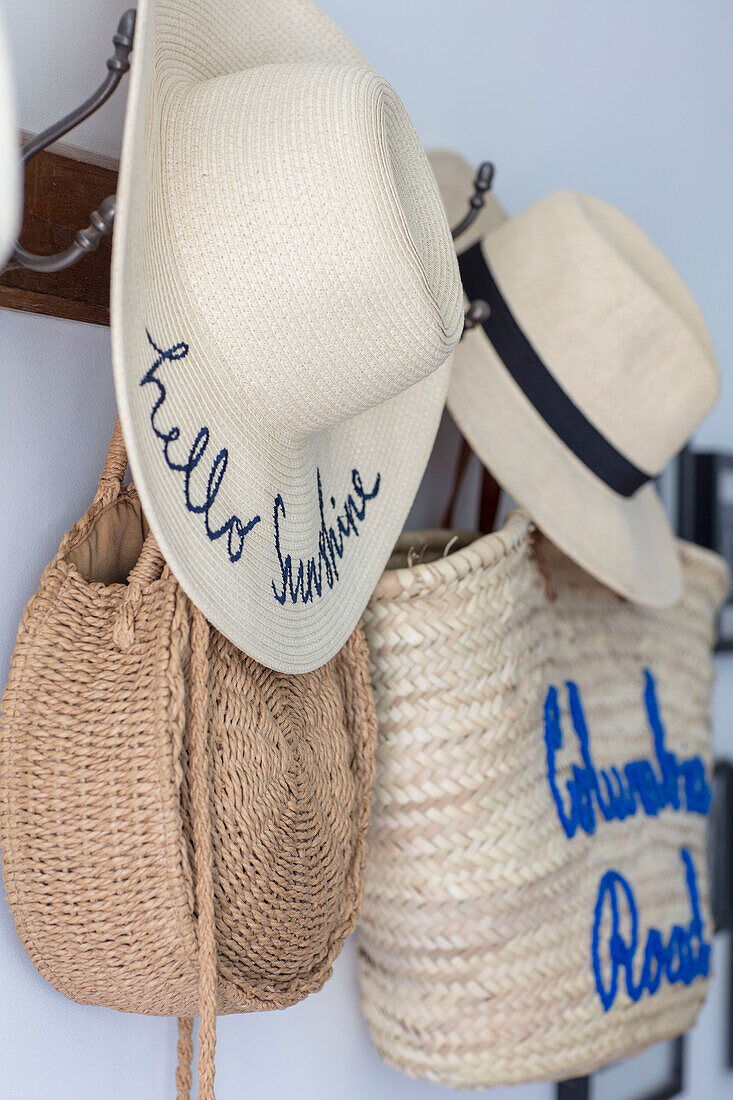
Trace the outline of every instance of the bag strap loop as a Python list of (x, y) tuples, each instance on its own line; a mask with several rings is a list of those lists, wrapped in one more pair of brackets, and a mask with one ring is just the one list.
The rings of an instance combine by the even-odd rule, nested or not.
[(176, 1073), (176, 1100), (190, 1100), (190, 1096), (192, 1084), (193, 1038), (193, 1016), (178, 1017), (178, 1034), (177, 1055), (178, 1059)]
[[(147, 532), (139, 557), (128, 577), (127, 589), (121, 603), (117, 620), (113, 628), (113, 642), (121, 650), (129, 649), (134, 640), (135, 617), (142, 603), (142, 595), (145, 587), (160, 578), (165, 567), (165, 561), (152, 531)], [(128, 461), (120, 420), (117, 418), (107, 453), (94, 504), (110, 504), (119, 497)]]
[(128, 577), (128, 587), (135, 586), (143, 588), (159, 579), (166, 564), (155, 537), (149, 530), (138, 559)]

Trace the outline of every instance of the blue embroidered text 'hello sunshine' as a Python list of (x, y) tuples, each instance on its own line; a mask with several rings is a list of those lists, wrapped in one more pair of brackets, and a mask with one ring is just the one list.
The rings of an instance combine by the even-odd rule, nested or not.
[(162, 443), (163, 456), (170, 470), (183, 475), (183, 490), (185, 506), (190, 513), (203, 516), (204, 528), (207, 537), (213, 542), (225, 536), (228, 556), (232, 563), (239, 561), (242, 555), (246, 536), (261, 520), (258, 514), (245, 522), (233, 513), (219, 526), (212, 525), (211, 513), (219, 493), (229, 460), (229, 454), (227, 448), (221, 448), (214, 459), (209, 472), (204, 499), (199, 503), (195, 503), (192, 496), (192, 477), (204, 456), (209, 444), (210, 434), (208, 427), (202, 426), (191, 443), (187, 458), (182, 462), (175, 461), (170, 452), (170, 446), (180, 438), (180, 428), (174, 425), (164, 430), (157, 422), (157, 416), (166, 399), (166, 387), (157, 374), (164, 364), (180, 361), (188, 355), (189, 347), (184, 341), (164, 350), (158, 347), (146, 329), (147, 339), (157, 355), (156, 360), (146, 372), (140, 382), (140, 386), (151, 385), (157, 387), (157, 397), (150, 413), (150, 421), (154, 434)]
[(684, 865), (687, 891), (692, 919), (687, 927), (674, 925), (666, 940), (661, 932), (653, 927), (648, 930), (640, 966), (636, 964), (639, 950), (639, 915), (633, 889), (625, 877), (615, 870), (607, 871), (600, 880), (592, 932), (591, 955), (597, 993), (606, 1012), (613, 1006), (618, 993), (620, 975), (623, 970), (626, 991), (632, 1002), (638, 1002), (645, 993), (652, 996), (658, 992), (663, 979), (670, 984), (684, 983), (689, 986), (697, 977), (707, 977), (710, 967), (711, 948), (704, 938), (704, 922), (701, 914), (694, 862), (688, 850), (683, 848), (679, 852)]
[[(382, 478), (378, 473), (370, 489), (365, 489), (359, 470), (355, 468), (351, 472), (351, 489), (338, 512), (334, 495), (328, 498), (333, 515), (327, 520), (320, 469), (316, 471), (320, 522), (317, 553), (294, 564), (291, 554), (283, 554), (281, 522), (287, 518), (285, 502), (281, 493), (275, 497), (273, 511), (274, 542), (281, 575), (279, 583), (271, 582), (272, 592), (279, 603), (309, 603), (321, 597), (326, 587), (332, 589), (340, 578), (338, 564), (344, 556), (345, 540), (359, 537), (361, 524), (365, 521), (368, 503), (378, 496)], [(192, 480), (209, 447), (210, 430), (203, 425), (195, 435), (184, 461), (176, 461), (170, 449), (180, 438), (180, 426), (161, 427), (158, 415), (167, 398), (166, 386), (158, 374), (164, 366), (185, 359), (189, 352), (189, 345), (183, 341), (165, 349), (160, 348), (146, 329), (147, 340), (157, 357), (140, 381), (140, 386), (153, 385), (158, 393), (150, 412), (150, 422), (154, 434), (161, 443), (163, 456), (169, 469), (181, 475), (185, 507), (190, 513), (202, 516), (205, 534), (213, 542), (225, 537), (229, 561), (235, 563), (241, 559), (246, 537), (261, 520), (260, 514), (245, 521), (233, 513), (223, 523), (213, 524), (211, 517), (229, 462), (228, 448), (220, 448), (211, 464), (203, 497), (193, 492)]]
[[(371, 489), (365, 490), (359, 471), (353, 468), (351, 475), (353, 492), (347, 495), (341, 512), (336, 513), (329, 524), (326, 519), (320, 470), (317, 470), (317, 485), (320, 522), (318, 537), (318, 552), (304, 561), (302, 557), (294, 567), (291, 554), (282, 555), (280, 520), (287, 517), (282, 495), (275, 497), (273, 515), (276, 551), (281, 571), (281, 588), (272, 581), (272, 590), (277, 601), (283, 605), (288, 598), (294, 605), (299, 601), (306, 604), (322, 596), (325, 584), (331, 590), (339, 579), (338, 563), (343, 557), (346, 539), (359, 536), (359, 524), (365, 520), (368, 502), (378, 496), (382, 477), (378, 473)], [(331, 509), (336, 512), (335, 496), (329, 498)]]
[(709, 812), (711, 790), (706, 777), (704, 761), (698, 756), (681, 760), (665, 747), (665, 730), (661, 718), (654, 677), (650, 671), (645, 670), (644, 706), (652, 736), (658, 772), (647, 758), (626, 763), (621, 770), (615, 766), (598, 772), (593, 762), (589, 734), (578, 687), (572, 680), (566, 684), (573, 727), (580, 747), (582, 765), (572, 764), (572, 777), (565, 782), (570, 804), (567, 808), (556, 778), (556, 757), (563, 744), (562, 723), (557, 688), (549, 687), (544, 707), (544, 732), (548, 780), (560, 822), (568, 838), (572, 838), (579, 827), (590, 836), (596, 831), (596, 808), (606, 821), (622, 820), (637, 813), (640, 807), (648, 816), (655, 816), (665, 808), (703, 814)]

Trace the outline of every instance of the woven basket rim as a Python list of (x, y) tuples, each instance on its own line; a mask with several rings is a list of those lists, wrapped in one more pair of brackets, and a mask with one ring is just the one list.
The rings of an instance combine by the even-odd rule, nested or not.
[(711, 584), (716, 586), (716, 593), (722, 602), (729, 593), (731, 585), (731, 572), (725, 560), (720, 554), (713, 550), (685, 540), (678, 539), (677, 543), (681, 559), (686, 568), (694, 568), (706, 571), (711, 574)]
[[(454, 583), (472, 574), (493, 566), (528, 542), (534, 530), (534, 525), (527, 514), (518, 509), (510, 512), (501, 530), (485, 535), (479, 535), (468, 545), (430, 562), (386, 570), (380, 579), (373, 595), (372, 600), (410, 598), (429, 589)], [(438, 529), (402, 533), (396, 548), (404, 548), (417, 544), (426, 544), (443, 550), (458, 533)]]

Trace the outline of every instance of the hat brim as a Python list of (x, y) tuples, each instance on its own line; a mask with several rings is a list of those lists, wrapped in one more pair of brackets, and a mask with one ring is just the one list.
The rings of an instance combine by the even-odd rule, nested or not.
[(585, 466), (550, 428), (523, 393), (498, 356), (482, 328), (466, 333), (455, 359), (447, 403), (453, 417), (479, 458), (514, 499), (523, 506), (546, 536), (590, 574), (627, 599), (653, 608), (674, 604), (681, 597), (682, 583), (678, 552), (670, 523), (654, 485), (648, 483), (629, 499), (619, 496)]
[[(169, 244), (160, 233), (149, 233), (150, 199), (145, 161), (146, 141), (156, 140), (155, 127), (146, 127), (148, 107), (156, 93), (151, 74), (157, 34), (153, 0), (138, 3), (135, 48), (118, 190), (112, 266), (111, 319), (114, 372), (119, 412), (133, 476), (147, 519), (169, 565), (185, 592), (222, 634), (263, 665), (285, 673), (308, 672), (326, 663), (342, 647), (358, 622), (407, 517), (433, 445), (445, 400), (450, 366), (448, 362), (405, 391), (361, 413), (294, 442), (269, 431), (227, 391), (224, 376), (201, 386), (184, 368), (178, 375), (184, 389), (178, 410), (169, 395), (166, 422), (182, 425), (175, 460), (184, 459), (199, 424), (212, 426), (211, 457), (224, 445), (228, 451), (227, 481), (237, 485), (240, 496), (221, 513), (262, 517), (246, 540), (246, 569), (227, 562), (225, 540), (202, 537), (204, 519), (182, 506), (182, 476), (170, 475), (160, 442), (151, 431), (152, 387), (141, 390), (141, 378), (157, 356), (146, 338), (146, 327), (161, 349), (190, 338), (182, 321), (195, 317), (195, 304), (178, 290)], [(227, 26), (211, 46), (227, 50), (227, 65), (318, 60), (364, 64), (360, 54), (325, 16), (307, 2), (291, 0), (275, 5), (247, 4), (246, 32), (238, 45), (233, 39), (240, 24), (223, 3)], [(322, 569), (320, 594), (311, 583), (309, 600), (302, 600), (311, 557), (318, 568), (322, 518), (335, 525), (350, 496), (355, 497), (357, 521), (346, 543), (343, 558), (332, 562), (337, 581)], [(297, 585), (299, 562), (306, 568), (300, 598), (277, 598), (286, 587), (274, 537), (278, 495), (287, 511), (287, 531), (280, 552), (292, 555), (291, 581)], [(352, 487), (355, 469), (368, 492), (379, 476), (380, 492), (363, 505)], [(205, 473), (199, 470), (198, 501), (207, 494)], [(191, 1), (187, 18), (197, 19), (198, 6)], [(182, 48), (182, 64), (188, 64), (190, 52)], [(211, 11), (200, 15), (211, 24)], [(436, 211), (442, 214), (436, 189)]]

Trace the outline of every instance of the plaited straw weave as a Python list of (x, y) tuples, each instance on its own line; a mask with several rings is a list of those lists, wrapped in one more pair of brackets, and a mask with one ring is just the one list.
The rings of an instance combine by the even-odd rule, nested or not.
[[(706, 933), (710, 940), (704, 814), (670, 811), (600, 822), (593, 836), (580, 830), (569, 840), (561, 827), (549, 789), (542, 710), (550, 684), (562, 691), (570, 678), (580, 685), (596, 768), (654, 756), (642, 704), (642, 669), (654, 671), (670, 750), (711, 763), (709, 708), (713, 619), (727, 581), (724, 565), (714, 554), (685, 544), (678, 546), (686, 585), (682, 602), (668, 611), (649, 611), (629, 604), (601, 586), (543, 540), (538, 546), (528, 518), (514, 512), (502, 531), (471, 541), (453, 539), (453, 552), (444, 557), (451, 535), (444, 532), (413, 534), (403, 539), (364, 616), (380, 730), (360, 939), (361, 997), (372, 1036), (384, 1060), (414, 1076), (464, 1088), (579, 1075), (690, 1028), (706, 993), (702, 976), (688, 985), (662, 983), (657, 993), (632, 1003), (622, 986), (613, 1006), (605, 1013), (595, 987), (591, 963), (591, 928), (600, 877), (615, 868), (634, 886), (641, 929), (689, 926), (691, 917), (679, 851), (685, 846), (694, 858)], [(581, 755), (563, 710), (564, 745), (557, 773), (562, 789)]]
[(316, 672), (294, 677), (272, 672), (238, 651), (193, 608), (164, 563), (145, 525), (135, 488), (120, 486), (127, 458), (117, 429), (93, 506), (64, 539), (23, 616), (3, 703), (0, 817), (5, 882), (19, 937), (40, 973), (65, 995), (77, 1001), (129, 1011), (180, 1016), (178, 1097), (189, 1096), (192, 1016), (200, 1012), (199, 1097), (212, 1097), (215, 1014), (289, 1006), (323, 985), (346, 936), (355, 924), (360, 902), (376, 728), (363, 635), (359, 628), (338, 655)]

